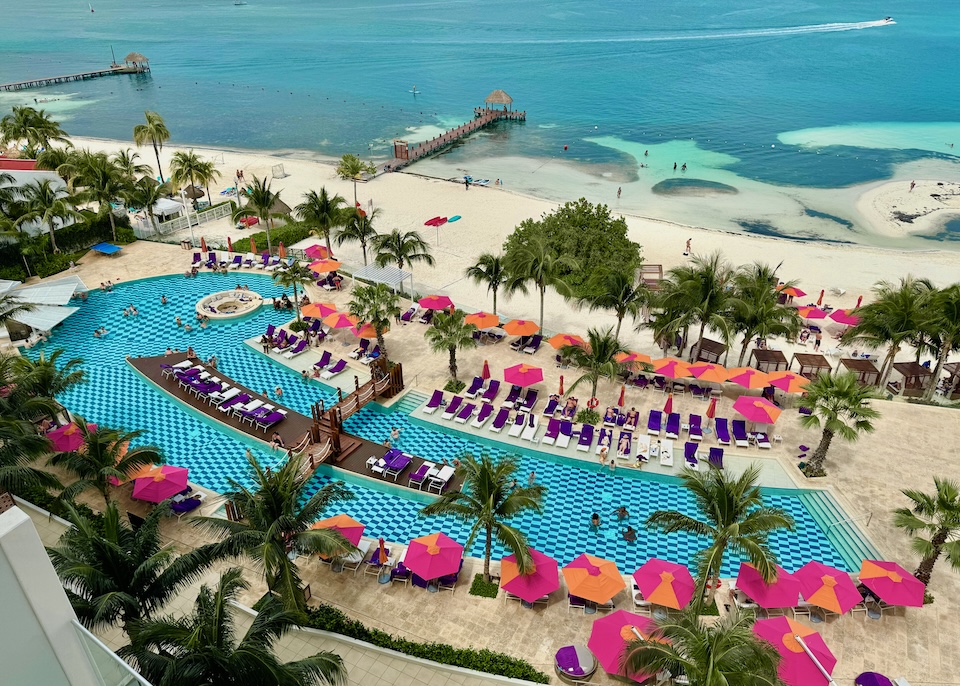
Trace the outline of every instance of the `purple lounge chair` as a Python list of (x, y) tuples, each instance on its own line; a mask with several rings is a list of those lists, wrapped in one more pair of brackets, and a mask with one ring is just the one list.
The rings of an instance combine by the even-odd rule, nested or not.
[(196, 265), (201, 262), (201, 253), (196, 251), (193, 255), (192, 265)]
[(625, 431), (621, 431), (618, 442), (617, 451), (617, 456), (621, 458), (629, 458), (632, 452), (632, 440), (633, 436), (632, 433)]
[(663, 377), (657, 376), (653, 378), (653, 382), (656, 388), (661, 391), (665, 391), (667, 384), (666, 380)]
[(449, 420), (453, 418), (459, 411), (463, 402), (463, 398), (459, 396), (455, 396), (447, 406), (441, 416), (442, 419)]
[(270, 428), (284, 420), (287, 416), (281, 412), (271, 412), (265, 416), (261, 417), (256, 420), (260, 429), (265, 432)]
[(538, 350), (543, 340), (543, 336), (539, 334), (535, 334), (532, 338), (528, 344), (524, 347), (523, 347), (522, 351), (527, 354), (535, 354)]
[(455, 418), (455, 422), (458, 423), (464, 424), (472, 417), (474, 412), (476, 409), (476, 405), (472, 403), (468, 403), (462, 408)]
[(518, 351), (522, 350), (529, 342), (532, 338), (532, 336), (521, 336), (510, 344), (511, 349)]
[(729, 446), (731, 442), (728, 425), (728, 419), (717, 417), (715, 420), (715, 429), (718, 442), (721, 445)]
[(571, 405), (565, 405), (561, 411), (561, 417), (568, 420), (573, 420), (577, 412), (578, 404), (576, 401)]
[(643, 375), (639, 375), (633, 380), (633, 385), (641, 390), (645, 390), (649, 384), (649, 380)]
[(749, 442), (747, 434), (745, 421), (741, 420), (733, 420), (732, 427), (734, 440), (736, 447), (749, 447)]
[(425, 482), (428, 471), (435, 466), (434, 464), (426, 461), (424, 461), (418, 469), (410, 474), (408, 478), (408, 486), (412, 487), (416, 486), (418, 490), (422, 489), (422, 486)]
[(266, 335), (272, 339), (276, 329), (275, 325), (271, 324), (269, 324), (266, 329)]
[(492, 423), (490, 430), (496, 433), (501, 432), (509, 418), (510, 412), (508, 408), (500, 408)]
[(690, 468), (696, 470), (698, 467), (699, 461), (697, 455), (698, 444), (691, 442), (685, 442), (684, 447), (684, 457), (687, 464)]
[(321, 355), (320, 360), (312, 365), (315, 367), (320, 369), (324, 369), (329, 366), (332, 356), (330, 350), (324, 350)]
[(475, 398), (480, 392), (483, 388), (484, 380), (479, 376), (475, 376), (469, 388), (465, 391), (464, 395), (469, 398)]
[(433, 414), (442, 404), (444, 396), (442, 390), (435, 390), (431, 398), (423, 409), (423, 413), (428, 414)]
[(346, 360), (340, 359), (336, 363), (325, 371), (321, 373), (321, 378), (325, 379), (329, 379), (344, 371), (347, 366)]
[(550, 418), (548, 422), (547, 430), (541, 439), (541, 443), (548, 445), (553, 445), (560, 433), (561, 422), (558, 419)]
[(370, 345), (370, 340), (365, 338), (360, 340), (358, 347), (349, 353), (349, 357), (353, 359), (358, 359), (366, 354)]
[(609, 427), (613, 427), (617, 425), (618, 412), (616, 408), (610, 408), (610, 411), (605, 413), (603, 420), (603, 425)]
[(649, 413), (647, 432), (647, 434), (652, 435), (659, 436), (660, 434), (662, 419), (662, 413), (658, 410), (651, 409)]
[(476, 418), (471, 423), (471, 427), (478, 428), (482, 427), (493, 413), (493, 405), (486, 403), (482, 403)]
[(546, 406), (542, 414), (547, 417), (552, 417), (556, 412), (559, 406), (559, 399), (555, 397), (550, 397)]
[(251, 401), (251, 395), (244, 393), (238, 395), (225, 401), (216, 407), (220, 410), (226, 412), (230, 411), (235, 405), (243, 405)]
[(232, 268), (237, 269), (241, 267), (243, 257), (240, 255), (236, 255), (233, 260), (230, 264)]
[(666, 438), (675, 440), (679, 438), (680, 428), (680, 417), (679, 413), (670, 413), (667, 418), (665, 433)]
[(482, 395), (481, 400), (486, 403), (492, 403), (498, 394), (500, 386), (500, 380), (491, 380), (487, 389)]
[(702, 429), (702, 420), (700, 415), (691, 414), (689, 417), (689, 439), (692, 441), (702, 441), (703, 436)]
[(513, 385), (506, 399), (504, 400), (503, 405), (506, 407), (513, 408), (514, 405), (519, 398), (522, 391), (522, 387), (518, 385)]
[(593, 425), (586, 424), (582, 426), (577, 446), (577, 450), (583, 452), (588, 452), (592, 444), (594, 435), (594, 429)]
[(418, 309), (416, 306), (411, 306), (407, 311), (402, 314), (400, 318), (401, 322), (405, 323), (409, 323), (412, 319), (416, 313)]
[(429, 325), (432, 321), (434, 315), (434, 311), (427, 309), (424, 313), (418, 320), (420, 323)]
[(528, 390), (522, 403), (520, 404), (519, 409), (531, 413), (536, 404), (538, 399), (538, 391), (532, 389)]
[(723, 449), (718, 447), (711, 447), (709, 453), (708, 459), (711, 466), (717, 469), (723, 469)]
[(284, 354), (284, 359), (291, 359), (305, 352), (306, 352), (308, 344), (306, 340), (300, 340), (293, 348)]
[(601, 448), (605, 446), (609, 447), (613, 439), (613, 435), (612, 430), (605, 428), (601, 428), (598, 439), (596, 451), (596, 454), (600, 454)]

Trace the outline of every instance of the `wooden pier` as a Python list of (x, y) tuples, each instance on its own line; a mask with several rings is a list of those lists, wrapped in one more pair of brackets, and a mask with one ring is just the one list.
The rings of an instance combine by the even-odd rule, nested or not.
[(497, 121), (526, 121), (526, 111), (511, 110), (512, 98), (500, 89), (490, 94), (485, 101), (484, 106), (475, 108), (474, 119), (452, 129), (430, 140), (410, 145), (406, 140), (394, 140), (394, 159), (390, 166), (391, 170), (395, 171), (453, 144), (476, 131)]
[(150, 71), (149, 60), (139, 53), (130, 53), (125, 59), (123, 64), (112, 63), (110, 68), (65, 75), (39, 78), (10, 83), (0, 84), (0, 91), (16, 91), (96, 78), (117, 74), (129, 74), (146, 73)]

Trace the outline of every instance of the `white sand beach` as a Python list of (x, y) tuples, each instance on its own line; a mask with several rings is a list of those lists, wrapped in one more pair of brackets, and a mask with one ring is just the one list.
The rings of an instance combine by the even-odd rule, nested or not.
[(873, 227), (887, 235), (898, 237), (913, 234), (926, 234), (935, 233), (947, 219), (960, 217), (960, 183), (925, 179), (907, 181), (893, 181), (880, 185), (864, 193), (857, 202), (857, 210), (867, 218)]

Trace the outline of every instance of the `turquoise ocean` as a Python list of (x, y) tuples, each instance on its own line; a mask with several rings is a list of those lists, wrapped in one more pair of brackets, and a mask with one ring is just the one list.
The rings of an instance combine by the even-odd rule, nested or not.
[[(347, 151), (385, 159), (394, 137), (416, 140), (472, 116), (472, 110), (493, 88), (505, 89), (530, 116), (526, 124), (500, 124), (447, 153), (442, 160), (452, 171), (499, 158), (558, 161), (617, 184), (643, 178), (642, 162), (689, 162), (691, 177), (723, 182), (740, 179), (776, 187), (834, 189), (890, 178), (898, 165), (927, 161), (946, 166), (960, 157), (960, 82), (957, 78), (960, 3), (915, 3), (908, 0), (774, 3), (757, 0), (690, 0), (683, 2), (448, 0), (413, 2), (402, 0), (174, 0), (94, 0), (93, 4), (71, 0), (38, 0), (4, 4), (5, 37), (0, 42), (0, 83), (104, 67), (134, 50), (150, 57), (150, 75), (111, 77), (15, 93), (0, 93), (0, 108), (37, 99), (75, 135), (127, 139), (146, 108), (163, 113), (177, 143), (339, 155)], [(842, 230), (844, 217), (826, 217)]]

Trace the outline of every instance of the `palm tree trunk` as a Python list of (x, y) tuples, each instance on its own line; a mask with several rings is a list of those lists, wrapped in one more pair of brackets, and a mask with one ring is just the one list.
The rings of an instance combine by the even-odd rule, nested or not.
[(164, 183), (164, 176), (162, 170), (159, 154), (159, 149), (157, 145), (156, 141), (152, 141), (158, 166), (158, 172), (160, 179), (160, 184)]
[(617, 325), (615, 331), (615, 338), (619, 341), (619, 335), (621, 328), (622, 323), (624, 316), (623, 314), (617, 314)]
[(752, 336), (749, 332), (745, 332), (744, 336), (744, 340), (738, 360), (738, 367), (743, 366), (743, 362)]
[(900, 350), (899, 344), (893, 344), (885, 360), (881, 377), (878, 385), (881, 389), (886, 387), (887, 382), (892, 369), (895, 358)]
[(160, 237), (160, 229), (156, 217), (152, 212), (153, 211), (148, 210), (151, 218), (151, 222), (155, 232), (156, 236)]
[[(50, 239), (52, 252), (56, 253), (57, 249), (55, 237), (55, 231), (53, 219), (50, 219), (48, 223), (48, 228)], [(29, 274), (29, 267), (28, 272)]]
[(495, 286), (492, 290), (493, 298), (493, 314), (496, 315), (497, 313), (497, 294), (498, 290)]
[(540, 328), (542, 331), (544, 324), (544, 307), (546, 284), (541, 285), (537, 284), (540, 291)]
[(366, 240), (361, 240), (361, 244), (364, 262), (364, 266), (368, 265), (367, 251), (367, 247)]
[(376, 334), (378, 346), (380, 347), (381, 354), (384, 358), (388, 360), (387, 349), (383, 335), (383, 332), (378, 325), (376, 328)]
[(933, 382), (931, 382), (924, 395), (924, 399), (928, 401), (932, 399), (937, 387), (937, 383), (941, 377), (942, 371), (953, 345), (951, 339), (947, 338), (942, 343), (935, 370), (933, 377)]
[(298, 322), (301, 322), (300, 305), (297, 290), (297, 285), (294, 281), (293, 285), (294, 303)]
[(328, 257), (332, 257), (332, 251), (330, 239), (330, 228), (320, 229), (323, 233), (327, 250)]
[(826, 454), (830, 446), (835, 433), (828, 429), (824, 429), (822, 435), (821, 440), (814, 452), (810, 460), (804, 468), (804, 473), (808, 476), (814, 476), (818, 475), (822, 472)]
[(699, 335), (698, 340), (691, 354), (691, 361), (696, 362), (699, 355), (704, 334), (706, 325), (706, 322), (702, 322)]
[(948, 537), (948, 530), (945, 528), (940, 528), (931, 541), (933, 552), (928, 556), (923, 559), (914, 574), (925, 586), (929, 585), (933, 569), (942, 552), (942, 547), (945, 543)]
[(484, 563), (484, 581), (489, 583), (491, 579), (490, 570), (490, 563), (492, 551), (492, 528), (487, 525), (486, 532)]
[(30, 268), (29, 263), (25, 255), (21, 253), (21, 256), (24, 262), (28, 277), (32, 276), (32, 274)]
[(107, 204), (108, 210), (108, 217), (110, 222), (112, 233), (113, 241), (116, 242), (116, 228), (112, 208), (113, 210), (112, 206), (108, 200)]
[(457, 380), (457, 375), (458, 369), (456, 357), (456, 346), (449, 346), (449, 368), (451, 375), (454, 380)]

